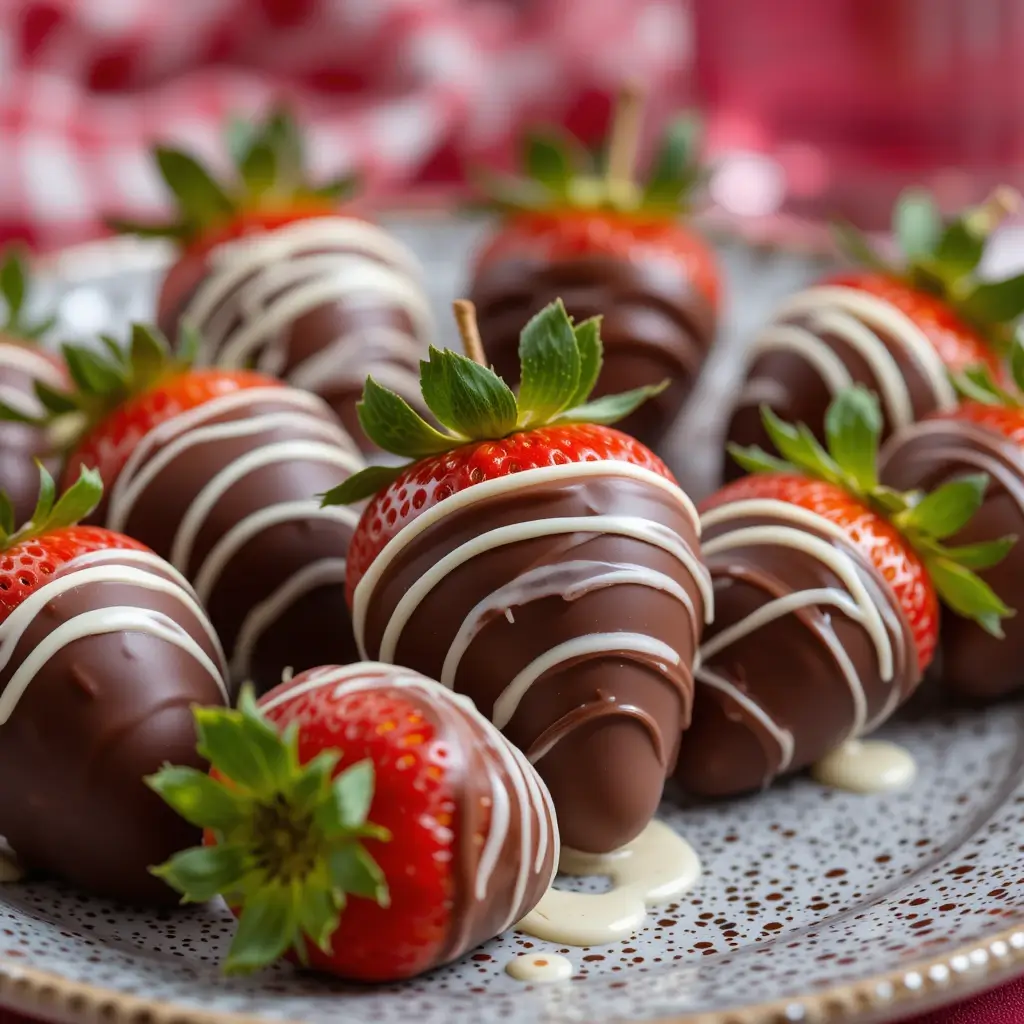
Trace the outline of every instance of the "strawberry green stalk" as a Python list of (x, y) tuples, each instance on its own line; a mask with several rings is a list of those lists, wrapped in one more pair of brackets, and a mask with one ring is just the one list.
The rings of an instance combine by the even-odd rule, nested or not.
[(83, 467), (77, 481), (58, 498), (54, 479), (44, 466), (37, 460), (36, 464), (40, 475), (40, 490), (38, 500), (30, 520), (23, 525), (15, 523), (13, 505), (8, 495), (0, 489), (0, 551), (9, 550), (17, 545), (50, 532), (73, 526), (89, 515), (102, 500), (103, 484), (98, 472)]
[(943, 542), (963, 528), (980, 508), (989, 481), (986, 474), (964, 475), (930, 492), (900, 492), (880, 484), (877, 471), (877, 457), (882, 427), (882, 417), (877, 397), (860, 385), (840, 392), (830, 405), (825, 420), (826, 446), (821, 445), (804, 423), (794, 426), (780, 420), (766, 405), (761, 408), (762, 421), (781, 459), (757, 447), (728, 446), (733, 457), (747, 472), (797, 474), (822, 480), (841, 488), (893, 523), (920, 557), (941, 599), (955, 612), (973, 620), (994, 636), (1002, 636), (1001, 620), (1015, 614), (973, 570), (989, 568), (1004, 559), (1016, 540), (1015, 536), (961, 547), (947, 547)]
[(183, 851), (151, 871), (183, 895), (182, 903), (203, 902), (222, 894), (229, 906), (241, 908), (239, 925), (223, 968), (228, 973), (246, 974), (270, 964), (289, 951), (305, 964), (308, 941), (327, 954), (350, 895), (387, 906), (390, 898), (383, 874), (364, 844), (365, 839), (388, 841), (390, 833), (366, 820), (375, 787), (372, 761), (361, 761), (336, 774), (341, 752), (328, 749), (302, 765), (298, 753), (299, 727), (294, 721), (281, 733), (263, 716), (248, 686), (241, 692), (238, 710), (194, 707), (199, 752), (211, 765), (211, 775), (190, 767), (166, 766), (144, 781), (187, 821), (211, 833), (215, 843)]
[(357, 411), (363, 431), (381, 449), (411, 461), (399, 466), (372, 466), (350, 477), (323, 497), (324, 505), (356, 503), (388, 485), (417, 460), (481, 440), (499, 440), (518, 432), (547, 426), (581, 423), (609, 425), (627, 416), (641, 404), (668, 387), (668, 381), (590, 400), (602, 365), (602, 347), (597, 316), (575, 325), (558, 299), (533, 316), (521, 333), (519, 353), (522, 371), (518, 395), (487, 365), (472, 304), (461, 300), (453, 305), (467, 355), (430, 347), (428, 359), (420, 362), (420, 380), (423, 400), (441, 428), (429, 424), (400, 397), (368, 376)]
[(40, 321), (33, 322), (26, 317), (25, 301), (27, 296), (28, 280), (25, 257), (21, 251), (12, 247), (6, 253), (0, 266), (0, 295), (6, 308), (4, 317), (0, 321), (0, 336), (4, 335), (23, 341), (35, 341), (54, 326), (57, 318), (49, 317)]

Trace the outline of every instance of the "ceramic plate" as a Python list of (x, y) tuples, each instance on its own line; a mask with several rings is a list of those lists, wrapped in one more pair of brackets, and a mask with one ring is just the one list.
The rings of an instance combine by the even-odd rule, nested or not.
[[(225, 980), (217, 967), (233, 932), (233, 919), (221, 904), (155, 915), (127, 910), (48, 883), (0, 885), (0, 1000), (46, 1017), (176, 1024), (237, 1018), (361, 1024), (478, 1022), (673, 1021), (704, 1024), (891, 1020), (997, 981), (1024, 961), (1024, 707), (958, 711), (920, 702), (881, 732), (912, 751), (920, 769), (913, 787), (894, 795), (858, 796), (829, 790), (799, 777), (756, 797), (719, 804), (685, 805), (669, 796), (660, 816), (694, 845), (705, 867), (700, 881), (682, 899), (652, 909), (644, 928), (630, 940), (598, 948), (557, 947), (511, 931), (451, 966), (400, 987), (353, 988), (276, 967), (251, 980)], [(80, 331), (122, 328), (126, 316), (145, 316), (161, 254), (121, 247), (61, 258), (49, 286), (61, 290), (63, 319)], [(727, 372), (746, 324), (765, 316), (765, 306), (815, 272), (805, 263), (724, 252), (734, 292), (754, 297), (735, 316), (682, 429), (678, 452), (715, 434), (707, 413), (730, 387)], [(431, 271), (439, 305), (455, 293), (470, 229), (403, 224), (407, 239), (432, 254)], [(560, 953), (574, 965), (571, 981), (526, 985), (504, 973), (511, 957)], [(708, 466), (689, 458), (685, 477), (699, 491)], [(596, 893), (608, 883), (598, 878), (557, 882)]]

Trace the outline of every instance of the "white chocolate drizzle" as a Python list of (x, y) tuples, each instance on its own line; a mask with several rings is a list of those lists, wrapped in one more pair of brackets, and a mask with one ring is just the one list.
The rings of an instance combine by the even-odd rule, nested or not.
[[(749, 351), (749, 359), (774, 350), (790, 351), (804, 358), (818, 373), (832, 395), (853, 383), (852, 375), (840, 356), (820, 334), (831, 334), (840, 339), (864, 359), (870, 369), (884, 403), (889, 420), (897, 429), (914, 421), (915, 415), (908, 383), (895, 357), (877, 332), (881, 332), (906, 352), (920, 372), (932, 395), (933, 408), (948, 412), (956, 407), (957, 399), (944, 364), (925, 334), (901, 311), (883, 299), (858, 289), (832, 285), (824, 285), (801, 291), (786, 301), (777, 312), (775, 321), (756, 338)], [(749, 389), (741, 396), (740, 405), (749, 405), (758, 400), (753, 390)], [(792, 317), (807, 317), (807, 326), (786, 322)]]
[(916, 777), (916, 764), (911, 754), (901, 746), (882, 740), (867, 740), (853, 739), (844, 743), (812, 766), (812, 776), (821, 784), (853, 792), (866, 794), (888, 792), (906, 788)]
[[(509, 916), (498, 931), (505, 931), (514, 921), (525, 894), (531, 871), (535, 874), (541, 870), (550, 848), (554, 853), (548, 887), (554, 879), (560, 846), (555, 810), (549, 793), (522, 753), (505, 739), (485, 717), (478, 712), (471, 700), (419, 675), (383, 663), (364, 662), (342, 667), (313, 670), (304, 681), (272, 696), (262, 704), (263, 710), (271, 710), (318, 689), (333, 687), (335, 700), (358, 691), (384, 686), (410, 690), (423, 696), (442, 717), (470, 718), (477, 724), (484, 744), (499, 758), (507, 777), (506, 782), (492, 766), (488, 766), (488, 785), (491, 808), (490, 827), (477, 865), (473, 886), (474, 899), (487, 899), (489, 884), (509, 834), (510, 816), (509, 784), (515, 793), (520, 811), (519, 829), (520, 851), (516, 881), (511, 893)], [(536, 821), (536, 844), (534, 840), (534, 817)]]
[[(433, 330), (430, 308), (421, 283), (421, 268), (412, 253), (380, 227), (353, 218), (325, 217), (302, 220), (266, 233), (219, 245), (210, 255), (210, 271), (181, 317), (198, 325), (204, 342), (200, 358), (207, 364), (237, 367), (252, 365), (267, 373), (282, 374), (288, 357), (284, 347), (291, 324), (325, 303), (343, 303), (350, 308), (374, 307), (385, 301), (407, 313), (413, 325), (413, 337), (395, 331), (366, 337), (362, 327), (347, 333), (289, 370), (286, 379), (297, 386), (320, 388), (334, 380), (340, 366), (344, 375), (361, 379), (370, 365), (371, 346), (393, 353), (393, 375), (401, 375), (404, 390), (417, 381), (412, 351), (419, 351)], [(374, 376), (382, 360), (373, 360)]]
[[(108, 583), (132, 585), (172, 597), (194, 616), (218, 652), (220, 648), (212, 627), (191, 592), (160, 573), (165, 564), (150, 553), (130, 551), (102, 552), (106, 560), (97, 559), (95, 553), (70, 561), (53, 578), (29, 594), (0, 625), (0, 671), (8, 665), (27, 628), (44, 607), (68, 591)], [(60, 624), (43, 638), (14, 671), (0, 695), (0, 725), (7, 721), (30, 684), (49, 660), (62, 649), (77, 640), (114, 632), (135, 632), (154, 636), (182, 649), (196, 660), (213, 678), (227, 702), (228, 696), (222, 671), (185, 628), (165, 614), (149, 609), (125, 606), (107, 606), (81, 613)], [(151, 569), (115, 561), (120, 556), (149, 556)], [(146, 565), (146, 558), (130, 557), (124, 560)]]
[[(25, 375), (32, 381), (39, 381), (57, 389), (62, 389), (67, 383), (62, 373), (46, 355), (30, 346), (0, 341), (0, 370), (6, 369)], [(31, 386), (23, 387), (3, 382), (0, 386), (0, 400), (25, 415), (37, 415), (45, 411)]]
[(547, 953), (518, 954), (506, 963), (505, 972), (511, 977), (523, 982), (531, 982), (548, 983), (567, 980), (572, 977), (574, 970), (572, 962), (562, 955)]
[(517, 929), (544, 940), (575, 946), (599, 946), (627, 939), (642, 927), (649, 906), (668, 901), (691, 889), (701, 874), (700, 862), (693, 848), (665, 823), (653, 819), (636, 839), (619, 850), (605, 854), (590, 854), (563, 848), (559, 871), (576, 876), (609, 876), (613, 887), (607, 892), (592, 894), (550, 888), (535, 908), (516, 925)]

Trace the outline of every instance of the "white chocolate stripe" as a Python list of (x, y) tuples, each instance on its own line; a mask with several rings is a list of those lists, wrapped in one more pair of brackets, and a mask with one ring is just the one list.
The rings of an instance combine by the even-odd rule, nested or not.
[(288, 522), (321, 520), (332, 521), (348, 525), (354, 528), (358, 521), (358, 512), (346, 506), (333, 506), (321, 507), (315, 499), (270, 504), (245, 517), (224, 534), (204, 559), (195, 576), (195, 590), (203, 604), (208, 604), (223, 571), (243, 546), (268, 528)]
[(34, 379), (39, 380), (56, 388), (62, 388), (66, 383), (65, 377), (47, 356), (28, 345), (12, 344), (0, 342), (0, 367), (6, 367), (23, 373)]
[(441, 684), (453, 688), (461, 659), (472, 642), (495, 614), (548, 596), (559, 596), (566, 601), (572, 601), (593, 591), (616, 585), (639, 585), (666, 592), (685, 606), (688, 620), (694, 620), (695, 612), (690, 596), (676, 581), (667, 575), (640, 565), (629, 565), (579, 560), (535, 567), (495, 590), (476, 605), (465, 618), (448, 651), (440, 677)]
[(601, 654), (615, 654), (624, 659), (631, 653), (644, 654), (661, 659), (669, 665), (679, 665), (679, 653), (663, 642), (644, 634), (625, 632), (591, 634), (573, 639), (552, 647), (527, 665), (512, 679), (495, 700), (492, 718), (494, 725), (500, 729), (505, 728), (514, 715), (526, 693), (545, 673), (569, 660)]
[(25, 415), (36, 417), (45, 412), (42, 404), (36, 396), (34, 391), (28, 390), (5, 384), (0, 384), (0, 401), (16, 411)]
[(950, 381), (946, 367), (927, 337), (908, 316), (881, 298), (857, 289), (832, 285), (825, 285), (804, 290), (788, 299), (777, 312), (778, 317), (811, 314), (832, 307), (853, 315), (871, 327), (883, 331), (912, 356), (931, 390), (939, 410), (950, 411), (957, 406), (956, 392)]
[(722, 693), (747, 712), (760, 724), (779, 746), (780, 754), (779, 766), (771, 774), (778, 774), (784, 772), (792, 762), (794, 751), (794, 739), (791, 731), (781, 726), (753, 699), (724, 677), (702, 666), (696, 670), (695, 676), (699, 683), (710, 687)]
[[(394, 661), (402, 632), (412, 615), (433, 589), (450, 573), (472, 559), (502, 546), (545, 537), (577, 533), (628, 537), (657, 547), (672, 555), (687, 569), (701, 593), (706, 613), (713, 608), (713, 593), (709, 576), (706, 569), (679, 535), (667, 527), (638, 516), (590, 515), (586, 516), (555, 518), (516, 523), (485, 532), (464, 543), (428, 568), (409, 588), (397, 604), (387, 624), (380, 642), (380, 660)], [(362, 647), (365, 638), (357, 632), (357, 640)]]
[[(343, 445), (345, 436), (341, 428), (336, 424), (298, 412), (271, 412), (248, 419), (241, 419), (199, 427), (178, 436), (159, 451), (122, 487), (118, 488), (112, 500), (108, 517), (109, 529), (123, 531), (139, 498), (154, 481), (174, 460), (196, 447), (221, 441), (249, 437), (278, 430), (291, 430), (308, 434)], [(358, 468), (358, 463), (354, 456), (349, 456), (353, 469)], [(118, 482), (127, 477), (123, 472)]]
[[(613, 461), (577, 462), (528, 470), (476, 484), (445, 499), (416, 518), (391, 539), (373, 561), (356, 587), (353, 602), (353, 625), (361, 653), (365, 657), (364, 631), (369, 601), (381, 577), (399, 554), (421, 534), (450, 513), (499, 496), (547, 483), (604, 477), (633, 479), (660, 488), (674, 499), (691, 521), (698, 537), (700, 530), (700, 520), (691, 499), (675, 484), (653, 471), (626, 462)], [(706, 569), (701, 564), (697, 579), (706, 600), (705, 617), (710, 622), (713, 611), (710, 602), (713, 598)]]
[(194, 658), (209, 673), (228, 700), (221, 674), (214, 663), (185, 629), (168, 616), (155, 611), (127, 606), (115, 606), (97, 609), (80, 614), (63, 623), (49, 633), (41, 644), (32, 650), (13, 674), (0, 697), (0, 725), (7, 721), (25, 690), (51, 657), (73, 642), (83, 638), (118, 632), (135, 632), (154, 636), (182, 649)]
[[(404, 385), (411, 376), (418, 383), (418, 366), (422, 347), (418, 341), (406, 333), (390, 326), (380, 325), (349, 332), (311, 355), (293, 368), (287, 376), (287, 381), (295, 387), (309, 389), (337, 382), (362, 381), (368, 369), (372, 367), (374, 379), (387, 386), (399, 377)], [(404, 348), (409, 366), (398, 363), (379, 363), (370, 356), (372, 349), (392, 349), (396, 358)]]
[(768, 351), (778, 350), (791, 352), (801, 356), (818, 372), (832, 395), (853, 384), (853, 379), (848, 369), (839, 356), (820, 339), (805, 328), (783, 324), (773, 324), (763, 331), (755, 340), (748, 351), (749, 360)]
[(325, 558), (305, 566), (295, 573), (267, 598), (253, 606), (244, 618), (237, 637), (232, 658), (231, 675), (233, 680), (240, 682), (248, 678), (252, 654), (263, 633), (288, 609), (304, 596), (322, 587), (330, 585), (345, 585), (346, 560), (337, 558)]
[(358, 459), (335, 445), (309, 441), (281, 441), (247, 453), (231, 463), (212, 478), (201, 490), (181, 520), (172, 544), (170, 561), (182, 571), (187, 573), (194, 543), (206, 520), (218, 502), (231, 487), (251, 473), (269, 466), (304, 459), (335, 467), (347, 473), (360, 469)]

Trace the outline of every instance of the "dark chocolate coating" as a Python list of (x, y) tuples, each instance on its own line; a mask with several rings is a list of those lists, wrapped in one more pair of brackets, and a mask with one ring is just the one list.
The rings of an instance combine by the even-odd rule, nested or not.
[[(882, 615), (894, 654), (894, 676), (889, 682), (881, 678), (877, 651), (865, 627), (833, 604), (810, 604), (764, 624), (703, 659), (697, 675), (692, 727), (683, 736), (675, 777), (690, 794), (724, 798), (764, 787), (780, 774), (809, 766), (850, 737), (855, 718), (853, 691), (827, 641), (838, 643), (850, 658), (861, 684), (869, 724), (890, 712), (908, 697), (920, 680), (913, 635), (905, 617), (879, 573), (856, 548), (827, 533), (800, 526), (801, 530), (819, 536), (845, 553)], [(704, 635), (704, 646), (773, 600), (805, 590), (846, 587), (830, 566), (810, 552), (762, 540), (717, 553), (713, 539), (742, 528), (771, 525), (794, 527), (794, 523), (770, 515), (741, 513), (725, 522), (705, 527), (702, 540), (712, 551), (704, 556), (714, 583), (715, 619)], [(776, 735), (748, 706), (709, 682), (713, 677), (732, 685), (793, 741), (790, 757)]]
[[(747, 368), (727, 429), (726, 440), (741, 446), (759, 446), (769, 451), (775, 450), (761, 419), (761, 405), (767, 405), (785, 422), (806, 424), (820, 441), (824, 441), (824, 421), (827, 408), (835, 396), (818, 369), (802, 353), (774, 348), (755, 355)], [(769, 331), (777, 327), (794, 328), (817, 340), (844, 365), (853, 383), (860, 383), (881, 396), (883, 392), (876, 372), (862, 354), (842, 334), (818, 325), (810, 313), (795, 313), (778, 315), (764, 330)], [(855, 321), (861, 329), (877, 339), (892, 356), (906, 384), (914, 421), (938, 409), (937, 397), (915, 354), (892, 333), (847, 311), (844, 315)], [(728, 481), (739, 478), (745, 472), (725, 453), (723, 464), (723, 478)], [(883, 400), (883, 437), (888, 437), (892, 429)], [(834, 314), (838, 311), (827, 303), (823, 305), (824, 315)], [(876, 303), (884, 300), (869, 297)]]
[[(35, 464), (36, 459), (40, 459), (54, 476), (59, 472), (59, 460), (48, 453), (45, 432), (28, 424), (0, 421), (0, 490), (7, 494), (13, 505), (15, 522), (19, 525), (28, 521), (32, 514), (39, 494), (39, 472)], [(0, 392), (8, 389), (34, 397), (34, 377), (21, 366), (7, 363), (4, 358), (4, 349), (9, 345), (0, 338)]]
[[(481, 715), (461, 704), (462, 700), (435, 682), (405, 668), (368, 664), (340, 669), (330, 666), (302, 674), (275, 694), (267, 716), (282, 728), (295, 719), (302, 726), (304, 715), (291, 713), (302, 704), (276, 703), (291, 687), (305, 687), (320, 677), (331, 690), (330, 703), (344, 703), (346, 680), (361, 691), (372, 681), (371, 690), (412, 708), (433, 728), (433, 743), (445, 747), (445, 785), (450, 788), (456, 806), (454, 836), (451, 846), (452, 900), (448, 934), (434, 966), (456, 960), (520, 920), (536, 906), (553, 877), (560, 849), (554, 810), (535, 771)], [(481, 896), (476, 895), (482, 856), (494, 828), (504, 827), (498, 854)], [(379, 777), (375, 800), (388, 802), (387, 786), (398, 786), (392, 805), (400, 801), (403, 781)], [(402, 879), (392, 883), (392, 906), (399, 914), (405, 890)], [(495, 816), (494, 806), (507, 801), (508, 815)], [(517, 883), (525, 870), (525, 881), (517, 899)], [(538, 866), (537, 858), (542, 845), (545, 851)], [(374, 821), (373, 803), (368, 816)], [(525, 815), (528, 832), (522, 828)]]
[[(222, 705), (225, 701), (216, 680), (194, 655), (161, 637), (130, 629), (84, 636), (61, 647), (39, 670), (0, 729), (0, 829), (26, 869), (58, 876), (94, 893), (128, 902), (174, 905), (180, 897), (146, 870), (200, 840), (200, 831), (184, 821), (141, 781), (156, 770), (164, 763), (205, 768), (196, 750), (192, 704)], [(221, 656), (198, 616), (177, 599), (134, 582), (86, 582), (51, 599), (28, 625), (0, 674), (0, 693), (33, 649), (57, 628), (84, 613), (115, 606), (153, 610), (178, 623), (217, 666)], [(82, 572), (73, 561), (54, 576)], [(152, 573), (171, 580), (170, 573)]]
[(528, 319), (559, 297), (577, 322), (600, 314), (604, 361), (594, 397), (657, 383), (669, 377), (672, 382), (664, 392), (646, 402), (616, 427), (653, 446), (666, 435), (691, 390), (716, 334), (715, 310), (670, 259), (638, 258), (632, 261), (600, 256), (587, 256), (550, 262), (528, 257), (497, 259), (484, 265), (473, 284), (471, 298), (476, 307), (480, 331), (495, 369), (512, 387), (519, 383), (518, 337)]
[[(260, 529), (228, 558), (210, 591), (200, 593), (231, 663), (235, 659), (239, 634), (247, 615), (304, 571), (332, 559), (336, 565), (345, 559), (356, 518), (343, 522), (319, 514), (317, 497), (344, 479), (349, 472), (335, 464), (305, 454), (252, 469), (223, 492), (203, 519), (187, 562), (176, 567), (198, 587), (200, 570), (217, 543), (247, 517), (267, 507), (289, 502), (308, 502), (311, 509)], [(328, 407), (319, 401), (304, 422), (270, 421), (256, 432), (194, 444), (170, 460), (141, 492), (123, 522), (111, 519), (109, 503), (119, 492), (109, 487), (101, 512), (106, 522), (147, 544), (163, 557), (172, 558), (174, 538), (200, 493), (215, 477), (242, 457), (281, 442), (312, 441), (346, 452), (342, 442), (326, 442), (323, 434), (312, 428), (318, 423), (337, 423)], [(235, 686), (250, 678), (259, 694), (278, 684), (286, 668), (297, 672), (315, 665), (354, 660), (357, 656), (341, 571), (328, 581), (307, 589), (263, 629), (248, 661), (248, 671), (234, 672)], [(294, 414), (297, 408), (287, 400), (294, 389), (282, 387), (280, 399), (263, 390), (245, 406), (205, 418), (199, 429), (216, 424), (252, 421), (277, 413)], [(157, 443), (138, 468), (142, 469), (166, 447)]]
[[(938, 417), (923, 421), (895, 435), (883, 449), (880, 461), (881, 478), (886, 484), (903, 489), (923, 488), (931, 490), (959, 476), (981, 472), (989, 474), (989, 484), (981, 507), (965, 528), (945, 542), (952, 546), (989, 541), (1010, 535), (1024, 538), (1024, 451), (1010, 439), (972, 423)], [(963, 695), (978, 700), (994, 699), (1024, 688), (1024, 632), (1014, 618), (1006, 622), (1004, 639), (993, 637), (972, 621), (944, 608), (940, 634), (941, 682)], [(1020, 587), (1024, 576), (1024, 545), (1019, 541), (1000, 564), (977, 572), (1011, 608), (1020, 609), (1023, 604)]]
[[(364, 452), (377, 450), (360, 428), (356, 408), (367, 375), (373, 375), (416, 407), (423, 408), (418, 385), (419, 359), (427, 354), (428, 341), (405, 308), (385, 292), (368, 289), (355, 295), (345, 294), (316, 306), (289, 320), (278, 340), (283, 357), (279, 365), (264, 365), (265, 346), (258, 349), (250, 365), (290, 381), (305, 361), (352, 332), (370, 331), (360, 344), (358, 360), (351, 362), (351, 354), (340, 354), (330, 365), (330, 378), (302, 384), (325, 399)], [(190, 275), (197, 285), (170, 308), (160, 310), (159, 325), (168, 337), (175, 337), (183, 317), (190, 318), (208, 344), (201, 361), (210, 365), (237, 365), (224, 356), (224, 345), (210, 339), (210, 321), (224, 319), (228, 336), (254, 319), (242, 310), (243, 291), (255, 275), (241, 279), (211, 316), (199, 320), (191, 316), (190, 305), (208, 275), (200, 271)], [(296, 248), (297, 257), (336, 252), (377, 265), (392, 268), (410, 288), (421, 289), (417, 281), (376, 254), (341, 243), (336, 247)], [(403, 346), (389, 345), (371, 333), (380, 327), (404, 335), (409, 343)], [(295, 282), (274, 295), (271, 301), (286, 299), (296, 286)], [(398, 383), (393, 376), (396, 370), (403, 375)]]
[[(489, 616), (460, 659), (453, 687), (469, 695), (483, 714), (493, 719), (495, 701), (522, 668), (557, 645), (594, 634), (633, 632), (659, 640), (679, 654), (678, 665), (624, 649), (583, 655), (551, 666), (528, 690), (503, 731), (536, 765), (554, 798), (564, 845), (602, 853), (621, 846), (639, 834), (656, 811), (665, 778), (674, 764), (680, 731), (689, 721), (692, 692), (691, 668), (703, 621), (704, 606), (696, 581), (677, 556), (643, 540), (606, 533), (551, 534), (511, 543), (480, 553), (445, 576), (424, 599), (403, 628), (392, 660), (438, 679), (456, 633), (477, 603), (525, 573), (543, 567), (590, 561), (595, 572), (628, 564), (665, 574), (686, 592), (696, 613), (696, 622), (678, 599), (653, 586), (628, 583), (604, 586), (586, 584), (569, 598), (562, 592), (510, 601), (511, 623), (502, 611)], [(574, 477), (531, 484), (457, 508), (427, 527), (393, 558), (368, 596), (365, 641), (369, 657), (378, 657), (382, 635), (400, 599), (426, 570), (463, 543), (500, 527), (564, 517), (602, 515), (638, 517), (674, 530), (699, 560), (699, 545), (694, 523), (676, 498), (655, 484), (609, 472), (607, 476)]]

